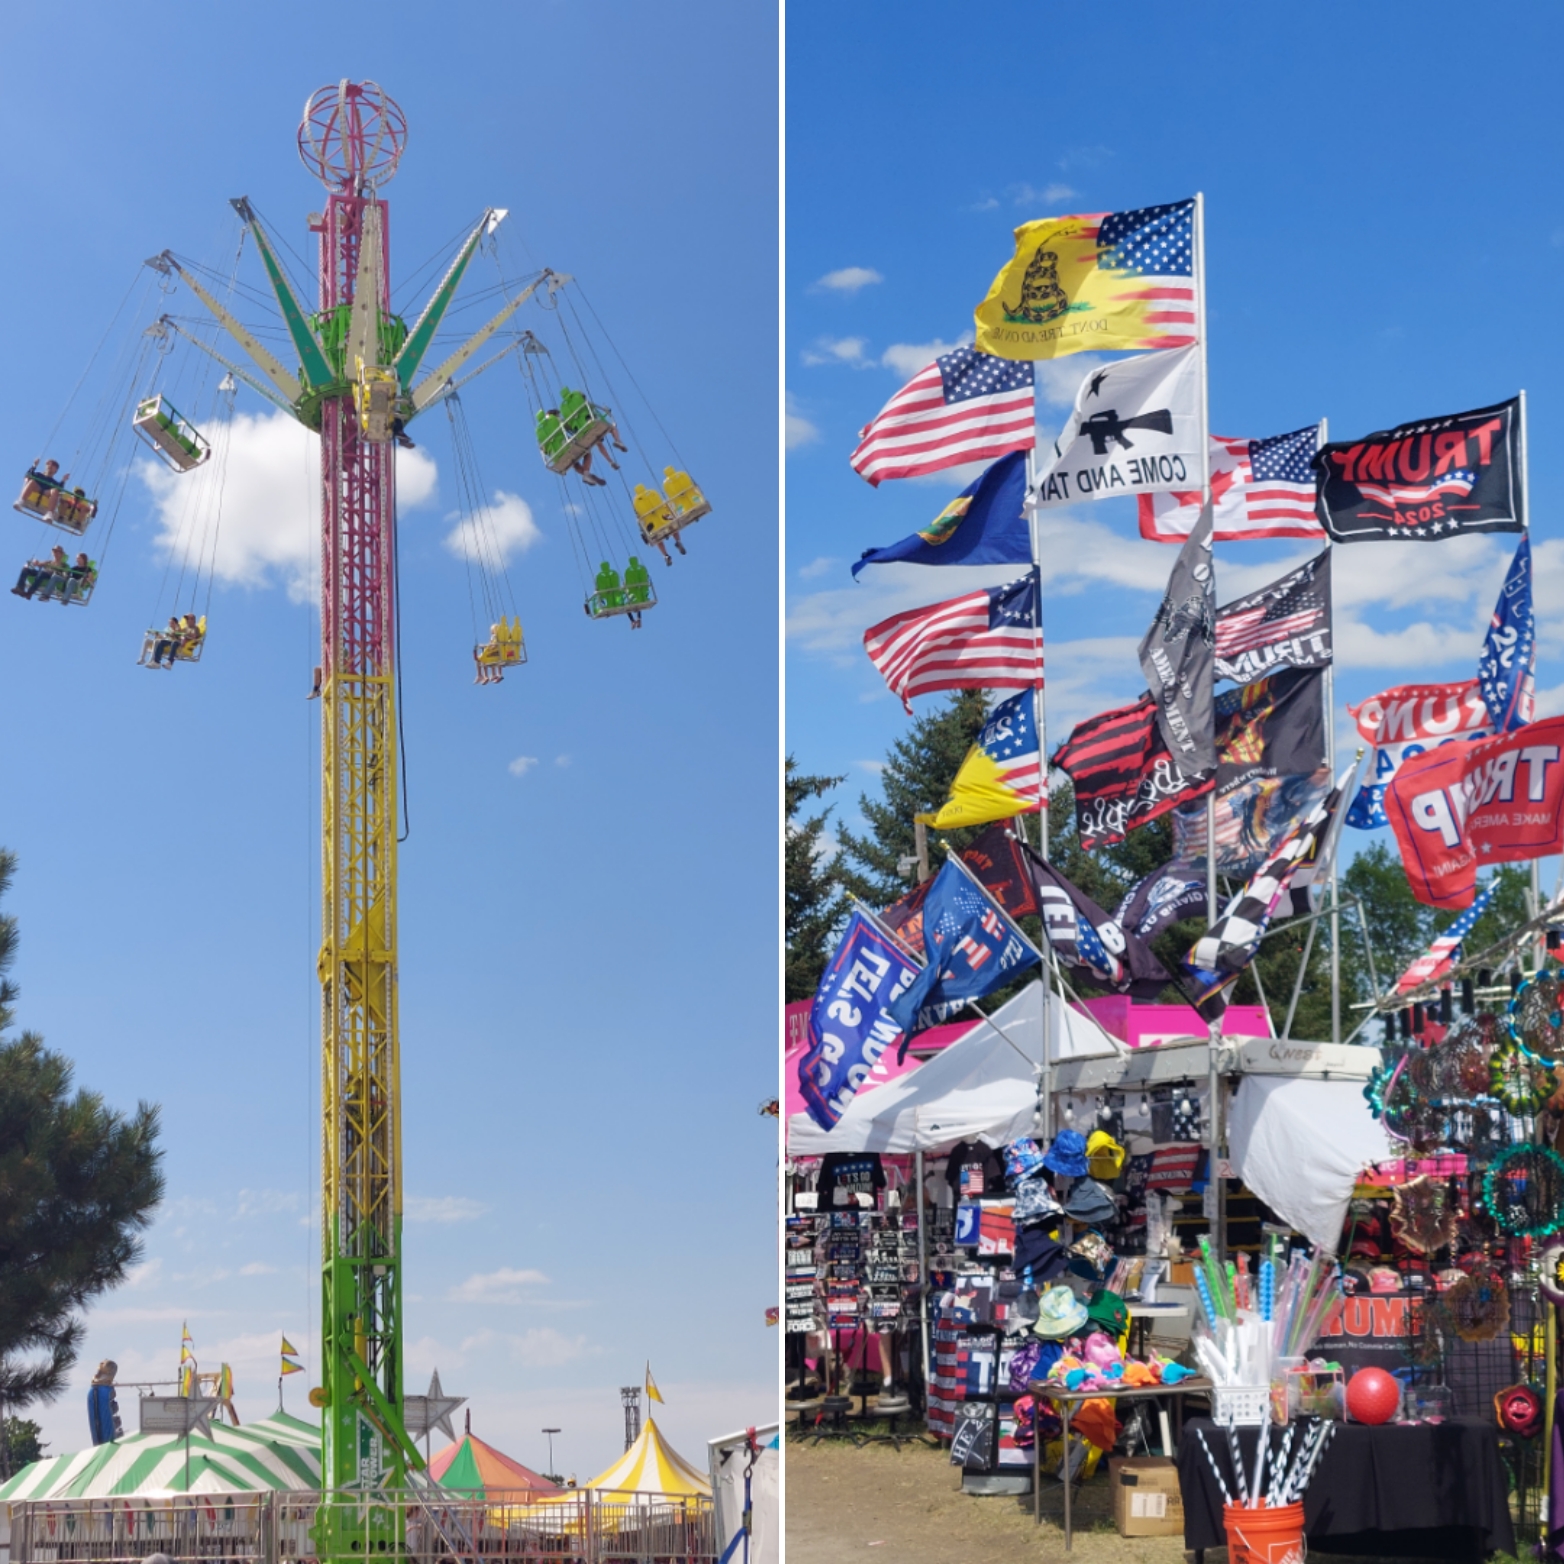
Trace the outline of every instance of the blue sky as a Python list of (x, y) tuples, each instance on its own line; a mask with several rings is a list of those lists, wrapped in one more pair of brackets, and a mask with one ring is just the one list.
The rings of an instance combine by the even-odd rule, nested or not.
[[(554, 1424), (559, 1469), (588, 1477), (620, 1449), (618, 1393), (651, 1359), (674, 1442), (702, 1463), (704, 1438), (775, 1415), (775, 1133), (756, 1105), (774, 1092), (776, 872), (776, 26), (764, 6), (471, 4), (436, 12), (391, 0), (372, 19), (311, 5), (219, 8), (157, 26), (110, 4), (16, 4), (6, 13), (11, 56), (55, 63), (18, 76), (0, 108), (1, 285), (13, 302), (0, 410), (18, 483), (143, 258), (167, 247), (221, 268), (233, 255), (232, 195), (248, 194), (282, 239), (312, 255), (304, 218), (323, 198), (293, 147), (299, 110), (309, 92), (344, 75), (379, 79), (409, 115), (410, 145), (390, 195), (394, 283), (493, 205), (506, 207), (514, 271), (546, 263), (578, 277), (715, 510), (655, 582), (663, 599), (640, 631), (586, 620), (558, 488), (537, 460), (516, 370), (501, 365), (464, 395), (487, 490), (507, 494), (512, 579), (532, 661), (497, 690), (473, 687), (467, 570), (450, 546), (457, 491), (443, 415), (412, 426), (420, 447), (402, 474), (404, 701), (412, 833), (400, 856), (408, 1380), (418, 1389), (437, 1365), (448, 1392), (470, 1396), (475, 1431), (539, 1468)], [(287, 1385), (295, 1413), (318, 1372), (318, 707), (305, 702), (317, 649), (303, 448), (241, 391), (205, 660), (164, 676), (135, 666), (142, 631), (166, 605), (163, 492), (132, 475), (94, 602), (85, 610), (0, 598), (0, 657), (9, 669), (7, 764), (0, 771), (0, 842), (19, 853), (20, 1021), (77, 1062), (79, 1080), (118, 1104), (163, 1104), (169, 1192), (135, 1281), (94, 1308), (76, 1385), (40, 1418), (55, 1451), (87, 1442), (82, 1387), (100, 1355), (119, 1359), (122, 1380), (171, 1376), (185, 1319), (203, 1367), (233, 1362), (244, 1417), (273, 1408), (278, 1332), (302, 1348), (311, 1373)], [(13, 563), (36, 551), (42, 529), (6, 511)], [(645, 417), (638, 428), (657, 466), (672, 458)]]
[[(1558, 170), (1541, 153), (1560, 129), (1551, 77), (1564, 23), (1549, 8), (1501, 4), (1472, 27), (1470, 11), (1448, 4), (1380, 7), (1120, 6), (1109, 26), (1055, 8), (1001, 2), (985, 9), (981, 26), (953, 25), (946, 7), (911, 4), (892, 29), (871, 9), (801, 4), (788, 9), (786, 742), (806, 771), (847, 775), (834, 800), (850, 825), (886, 751), (908, 722), (861, 650), (861, 631), (887, 613), (1014, 573), (875, 566), (853, 584), (847, 566), (867, 547), (891, 543), (927, 523), (970, 476), (966, 472), (868, 487), (847, 465), (857, 431), (939, 346), (970, 339), (973, 309), (1012, 250), (1011, 229), (1041, 215), (1132, 208), (1205, 193), (1212, 429), (1245, 438), (1282, 433), (1327, 415), (1333, 439), (1528, 393), (1541, 714), (1564, 710), (1564, 630), (1554, 608), (1564, 584), (1559, 475), (1550, 455), (1564, 430), (1559, 283), (1564, 274), (1564, 219)], [(1416, 546), (1362, 544), (1339, 550), (1334, 564), (1339, 752), (1353, 742), (1343, 707), (1391, 684), (1469, 678), (1514, 540), (1502, 537)], [(1049, 513), (1044, 577), (1050, 750), (1076, 721), (1141, 693), (1135, 653), (1176, 553), (1138, 537), (1132, 500), (1110, 499)], [(1218, 600), (1250, 590), (1316, 551), (1317, 544), (1264, 542), (1218, 546)], [(1083, 354), (1039, 365), (1041, 434), (1055, 434), (1091, 359)]]

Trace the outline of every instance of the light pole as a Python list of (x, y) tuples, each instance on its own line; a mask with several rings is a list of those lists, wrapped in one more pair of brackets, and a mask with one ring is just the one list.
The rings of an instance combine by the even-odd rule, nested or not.
[(549, 1444), (549, 1468), (548, 1475), (551, 1481), (555, 1479), (553, 1448), (553, 1436), (561, 1432), (561, 1428), (555, 1427), (542, 1429), (548, 1438)]

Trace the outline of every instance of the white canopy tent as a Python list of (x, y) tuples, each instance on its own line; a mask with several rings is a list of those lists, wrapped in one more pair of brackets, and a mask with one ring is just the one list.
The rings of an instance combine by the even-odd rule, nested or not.
[[(963, 1140), (980, 1139), (997, 1146), (1035, 1132), (1041, 1058), (1042, 984), (1036, 981), (915, 1071), (853, 1101), (831, 1131), (822, 1130), (806, 1113), (791, 1116), (786, 1143), (791, 1157), (865, 1151), (899, 1154), (937, 1150)], [(1119, 1057), (1128, 1051), (1093, 1019), (1054, 998), (1049, 1010), (1053, 1060)]]

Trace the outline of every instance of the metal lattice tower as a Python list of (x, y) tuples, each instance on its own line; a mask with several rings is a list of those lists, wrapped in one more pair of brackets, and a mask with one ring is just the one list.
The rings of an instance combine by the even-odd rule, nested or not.
[(628, 1451), (634, 1444), (641, 1430), (641, 1388), (637, 1386), (621, 1387), (620, 1392), (625, 1418), (625, 1450)]
[[(322, 1354), (323, 1486), (341, 1493), (399, 1491), (423, 1462), (407, 1430), (402, 1358), (401, 1185), (396, 906), (397, 801), (395, 480), (394, 445), (408, 422), (455, 390), (459, 372), (551, 273), (520, 290), (481, 328), (432, 370), (421, 367), (472, 257), (506, 214), (486, 209), (411, 329), (389, 309), (389, 210), (378, 189), (394, 175), (406, 141), (406, 116), (376, 83), (342, 81), (311, 96), (298, 132), (299, 155), (328, 190), (325, 210), (310, 220), (319, 242), (318, 310), (302, 307), (248, 199), (232, 203), (256, 243), (298, 363), (290, 370), (167, 250), (148, 263), (167, 276), (176, 273), (253, 362), (245, 369), (187, 331), (184, 336), (321, 439), (322, 942), (317, 967), (322, 990), (322, 1163), (323, 1311)], [(347, 1502), (321, 1506), (314, 1549), (326, 1561), (400, 1550), (397, 1506)], [(429, 1398), (414, 1398), (428, 1421)]]

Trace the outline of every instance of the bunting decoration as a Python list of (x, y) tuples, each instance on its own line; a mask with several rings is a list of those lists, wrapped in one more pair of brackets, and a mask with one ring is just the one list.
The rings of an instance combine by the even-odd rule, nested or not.
[(297, 1349), (293, 1347), (284, 1333), (281, 1338), (280, 1361), (280, 1375), (285, 1376), (295, 1373), (305, 1372), (303, 1365), (294, 1360), (299, 1356)]

